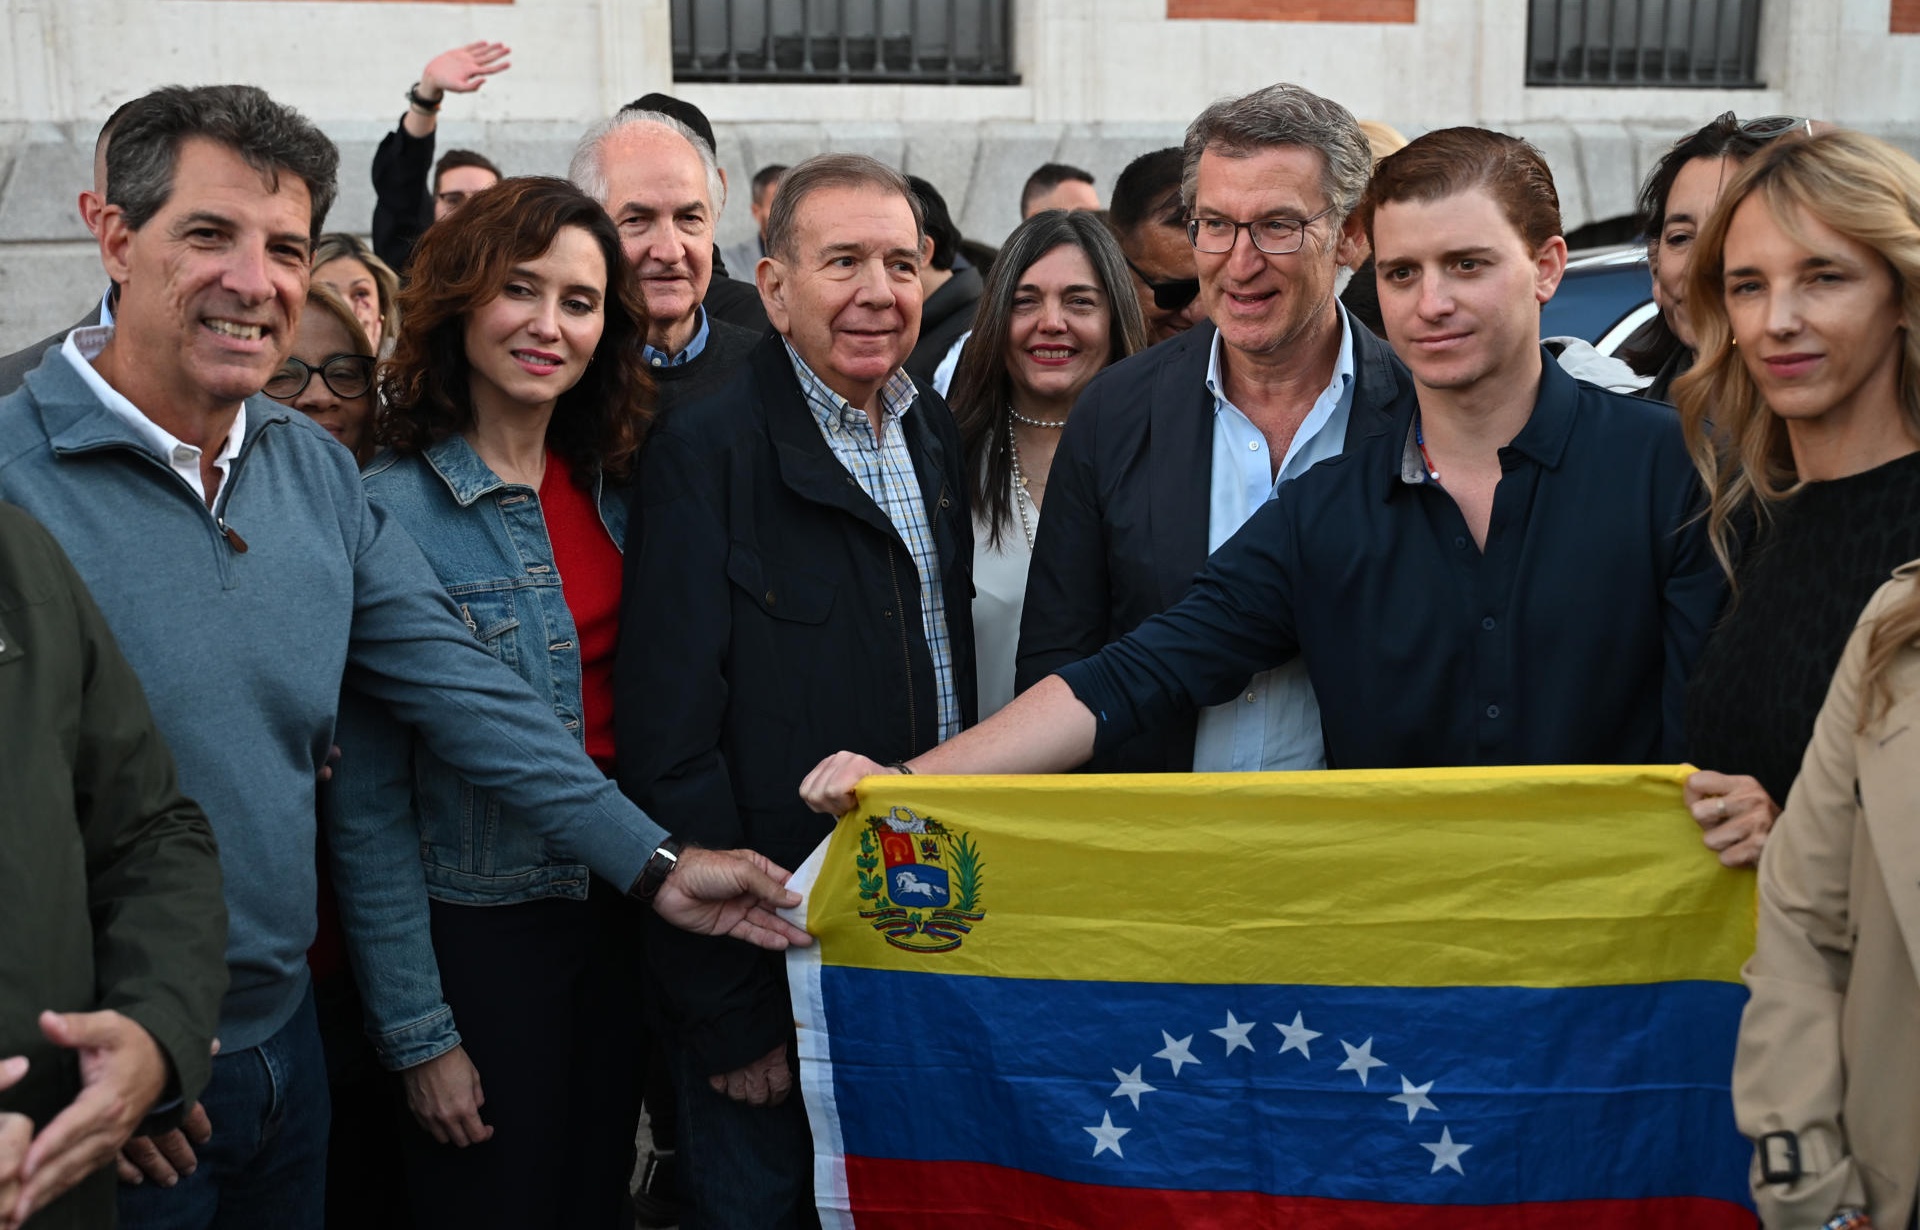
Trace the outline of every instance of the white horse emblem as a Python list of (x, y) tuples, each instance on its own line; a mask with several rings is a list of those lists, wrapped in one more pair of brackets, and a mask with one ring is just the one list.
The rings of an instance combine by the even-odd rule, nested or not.
[(922, 881), (912, 872), (904, 869), (895, 872), (895, 895), (902, 897), (911, 894), (918, 894), (930, 901), (936, 900), (936, 886)]

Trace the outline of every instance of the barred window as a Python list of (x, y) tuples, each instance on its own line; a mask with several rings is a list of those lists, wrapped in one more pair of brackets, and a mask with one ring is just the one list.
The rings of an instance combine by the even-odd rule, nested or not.
[(1530, 0), (1527, 75), (1528, 86), (1592, 86), (1757, 88), (1756, 54), (1761, 0)]
[(1010, 0), (672, 0), (673, 72), (676, 81), (973, 84), (1014, 84), (1019, 78), (1013, 67)]

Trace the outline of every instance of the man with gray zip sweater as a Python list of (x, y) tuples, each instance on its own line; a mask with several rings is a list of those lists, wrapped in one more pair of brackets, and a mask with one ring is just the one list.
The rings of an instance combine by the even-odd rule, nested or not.
[[(778, 948), (807, 938), (768, 909), (797, 902), (771, 862), (735, 851), (684, 850), (602, 776), (542, 701), (470, 635), (412, 540), (368, 505), (350, 456), (303, 416), (256, 395), (289, 352), (308, 283), (308, 258), (335, 191), (336, 149), (309, 122), (250, 86), (157, 89), (127, 109), (109, 150), (109, 198), (99, 235), (103, 265), (121, 292), (115, 325), (74, 331), (0, 406), (0, 498), (22, 505), (59, 538), (141, 679), (178, 763), (182, 789), (204, 806), (220, 846), (229, 921), (229, 988), (220, 1015), (221, 1054), (187, 1127), (128, 1154), (153, 1181), (122, 1188), (121, 1221), (129, 1227), (320, 1227), (328, 1099), (304, 957), (315, 930), (315, 773), (328, 754), (342, 682), (387, 706), (462, 775), (544, 822), (553, 845), (644, 900), (674, 925)], [(347, 911), (417, 887), (418, 867), (365, 866), (336, 853), (337, 888)]]

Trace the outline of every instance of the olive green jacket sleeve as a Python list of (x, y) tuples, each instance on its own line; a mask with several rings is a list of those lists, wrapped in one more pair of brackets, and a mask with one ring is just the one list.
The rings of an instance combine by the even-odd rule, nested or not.
[(19, 510), (0, 504), (0, 721), (0, 983), (19, 992), (0, 998), (0, 1055), (25, 1054), (34, 1062), (26, 1080), (0, 1097), (0, 1107), (26, 1111), (40, 1121), (70, 1100), (77, 1088), (78, 1069), (39, 1036), (37, 1012), (115, 1009), (142, 1025), (155, 1038), (171, 1067), (167, 1098), (196, 1099), (210, 1073), (209, 1049), (227, 981), (224, 908), (217, 849), (204, 812), (179, 792), (173, 761), (155, 725), (138, 678), (120, 652), (84, 585), (51, 536)]

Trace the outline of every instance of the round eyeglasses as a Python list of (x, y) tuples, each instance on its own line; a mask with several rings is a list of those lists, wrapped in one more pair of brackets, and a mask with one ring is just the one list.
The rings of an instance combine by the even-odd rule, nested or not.
[(1218, 217), (1200, 217), (1187, 221), (1187, 232), (1190, 243), (1197, 251), (1213, 254), (1230, 253), (1236, 244), (1240, 230), (1245, 229), (1257, 249), (1272, 256), (1296, 253), (1303, 245), (1307, 226), (1332, 212), (1332, 205), (1305, 219), (1272, 217), (1240, 222)]
[(289, 357), (269, 380), (263, 390), (270, 398), (285, 402), (298, 397), (317, 373), (326, 387), (340, 398), (354, 398), (366, 394), (371, 387), (375, 363), (374, 357), (355, 354), (337, 354), (317, 366), (309, 365), (297, 358)]

